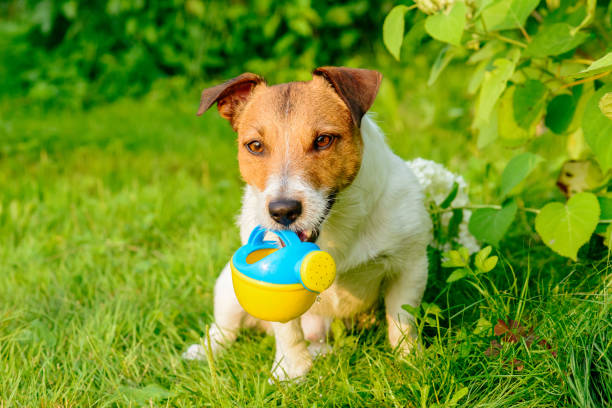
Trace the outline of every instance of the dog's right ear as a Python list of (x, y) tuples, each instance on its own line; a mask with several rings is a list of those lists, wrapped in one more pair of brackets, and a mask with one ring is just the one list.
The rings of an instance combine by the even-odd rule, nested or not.
[(239, 76), (229, 80), (219, 85), (209, 88), (203, 90), (199, 107), (197, 114), (198, 116), (206, 112), (216, 101), (219, 114), (233, 124), (234, 118), (240, 106), (247, 100), (255, 86), (261, 83), (265, 83), (264, 78), (252, 73), (244, 73)]

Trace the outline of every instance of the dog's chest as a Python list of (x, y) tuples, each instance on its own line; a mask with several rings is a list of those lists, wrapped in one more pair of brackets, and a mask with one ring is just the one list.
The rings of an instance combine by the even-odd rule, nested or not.
[(350, 270), (338, 274), (335, 281), (332, 286), (320, 294), (317, 300), (309, 311), (319, 315), (337, 317), (341, 318), (350, 317), (356, 314), (370, 309), (378, 299), (385, 274), (381, 265), (373, 261)]

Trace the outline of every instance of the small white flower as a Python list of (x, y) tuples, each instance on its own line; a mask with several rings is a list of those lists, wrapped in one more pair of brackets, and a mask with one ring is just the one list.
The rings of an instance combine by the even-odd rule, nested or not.
[[(469, 205), (468, 186), (463, 177), (453, 173), (440, 164), (432, 161), (420, 158), (406, 162), (417, 178), (422, 187), (427, 200), (430, 200), (440, 205), (451, 191), (455, 182), (458, 186), (457, 194), (451, 204), (452, 207), (463, 207)], [(468, 224), (471, 214), (470, 210), (464, 210), (463, 219), (459, 227), (457, 242), (468, 249), (471, 254), (480, 250), (480, 246), (474, 237), (468, 232)], [(452, 216), (451, 212), (442, 213), (441, 221), (444, 226), (447, 226)], [(450, 250), (450, 246), (447, 244), (440, 249), (445, 250)]]
[(434, 14), (439, 11), (446, 9), (455, 3), (455, 0), (415, 0), (417, 7), (423, 12), (427, 14)]

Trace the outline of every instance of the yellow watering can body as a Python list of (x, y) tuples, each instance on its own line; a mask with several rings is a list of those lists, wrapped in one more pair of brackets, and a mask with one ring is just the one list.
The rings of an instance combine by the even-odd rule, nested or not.
[(331, 286), (335, 277), (335, 263), (331, 255), (323, 251), (314, 243), (302, 242), (294, 232), (284, 230), (271, 232), (278, 235), (284, 246), (279, 245), (276, 241), (263, 241), (264, 236), (267, 230), (261, 227), (256, 227), (251, 234), (247, 243), (234, 254), (230, 262), (234, 290), (240, 304), (249, 314), (262, 320), (284, 322), (297, 318), (311, 307), (319, 293)]

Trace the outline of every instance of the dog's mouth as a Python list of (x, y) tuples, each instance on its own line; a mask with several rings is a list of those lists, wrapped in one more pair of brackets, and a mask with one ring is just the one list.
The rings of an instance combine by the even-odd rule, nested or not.
[(319, 233), (319, 228), (317, 227), (316, 229), (304, 230), (300, 230), (296, 231), (297, 234), (299, 238), (302, 242), (309, 242), (313, 243), (317, 240)]
[[(301, 230), (295, 231), (299, 238), (301, 242), (309, 242), (314, 243), (318, 237), (319, 233), (319, 229), (317, 228), (318, 229), (305, 230)], [(278, 241), (281, 247), (282, 248), (286, 246), (285, 242), (284, 242), (279, 236)]]
[[(318, 225), (311, 229), (296, 230), (295, 231), (299, 238), (303, 242), (308, 242), (315, 243), (319, 236), (321, 224), (322, 224), (329, 214), (330, 211), (336, 200), (337, 192), (334, 191), (327, 196), (327, 203), (322, 221)], [(285, 245), (281, 240), (281, 244), (284, 248)]]

